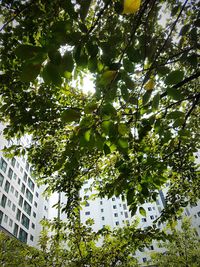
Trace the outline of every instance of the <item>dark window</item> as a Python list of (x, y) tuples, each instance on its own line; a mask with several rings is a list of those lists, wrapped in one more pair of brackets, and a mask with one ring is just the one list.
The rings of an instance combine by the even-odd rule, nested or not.
[(154, 250), (154, 248), (152, 244), (150, 247), (149, 245), (149, 250)]
[(197, 213), (200, 218), (200, 212)]
[(20, 186), (21, 181), (19, 177), (18, 179), (18, 183)]
[(166, 204), (163, 192), (162, 190), (159, 190), (159, 194), (163, 205), (165, 207)]
[(30, 236), (30, 240), (33, 241), (34, 238), (31, 234)]
[(13, 231), (13, 235), (17, 237), (19, 227), (15, 222), (14, 230)]
[(104, 204), (103, 203), (103, 201), (100, 201), (100, 205)]
[(102, 220), (105, 220), (105, 217), (102, 217)]
[(105, 211), (103, 210), (105, 209), (101, 209), (101, 212)]
[(37, 191), (36, 193), (36, 197), (40, 196), (39, 195)]
[(146, 262), (147, 260), (147, 258), (143, 258), (143, 262)]
[(8, 199), (8, 203), (7, 204), (9, 208), (11, 205), (11, 200)]
[(34, 190), (34, 186), (35, 186), (31, 179), (29, 177), (28, 179), (28, 186), (33, 192)]
[(14, 187), (12, 185), (11, 187), (11, 193), (15, 192), (14, 191)]
[(25, 190), (25, 186), (22, 182), (21, 191), (24, 195)]
[(15, 193), (16, 199), (18, 196), (18, 191), (16, 189)]
[(28, 229), (29, 229), (29, 225), (30, 221), (23, 213), (22, 216), (21, 221), (22, 225)]
[(30, 163), (26, 162), (26, 167), (25, 167), (28, 172), (29, 169), (29, 164)]
[(20, 227), (19, 236), (19, 240), (25, 243), (27, 243), (27, 238), (28, 234), (22, 229)]
[(0, 209), (0, 224), (1, 226), (3, 215), (3, 213)]
[(112, 201), (115, 201), (115, 198), (113, 196)]
[(6, 181), (5, 186), (4, 188), (7, 193), (9, 192), (10, 184), (8, 181)]
[(33, 199), (33, 195), (27, 188), (26, 190), (26, 197), (32, 204)]
[(5, 160), (2, 158), (1, 157), (0, 164), (0, 169), (4, 172), (6, 172), (7, 168), (7, 164)]
[(24, 202), (24, 210), (29, 216), (31, 213), (31, 207), (25, 200)]
[(113, 209), (116, 209), (118, 207), (115, 205), (113, 205)]
[(7, 199), (8, 198), (4, 195), (3, 194), (1, 201), (1, 206), (5, 208)]
[(23, 198), (24, 197), (20, 196), (19, 201), (19, 203), (18, 203), (21, 208), (23, 204)]
[(86, 206), (90, 206), (90, 205), (87, 201), (85, 205)]
[(14, 173), (13, 178), (15, 181), (17, 177), (16, 173)]
[(88, 211), (84, 213), (86, 214), (84, 215), (90, 215), (90, 212)]
[(35, 229), (35, 225), (36, 224), (32, 223), (32, 228)]
[(142, 218), (142, 222), (146, 222), (147, 221), (146, 218)]
[(119, 225), (119, 222), (117, 221), (114, 223), (117, 225)]
[(12, 210), (15, 211), (16, 207), (14, 203), (12, 206)]
[(148, 207), (148, 211), (151, 211), (152, 210), (151, 207)]
[(123, 204), (123, 209), (126, 210), (127, 208), (126, 204)]
[(34, 205), (37, 209), (37, 204), (34, 200)]
[(36, 218), (36, 214), (37, 213), (33, 212), (33, 217)]
[(0, 186), (2, 186), (4, 180), (4, 176), (0, 173)]
[(16, 161), (16, 159), (14, 158), (12, 158), (11, 163), (11, 164), (14, 168)]
[(125, 218), (128, 218), (128, 212), (124, 212)]
[(24, 176), (23, 179), (25, 183), (27, 180), (27, 174), (28, 173), (24, 172)]
[(154, 217), (152, 214), (150, 217), (153, 221)]
[(19, 222), (20, 221), (21, 213), (22, 212), (18, 209), (17, 208), (16, 218)]
[(13, 171), (11, 168), (9, 168), (8, 175), (9, 178), (12, 179)]
[(118, 213), (114, 213), (114, 217), (118, 217)]

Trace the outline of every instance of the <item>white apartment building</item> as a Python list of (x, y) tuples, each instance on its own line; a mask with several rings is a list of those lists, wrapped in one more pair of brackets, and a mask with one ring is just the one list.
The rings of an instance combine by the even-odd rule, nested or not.
[(26, 158), (15, 157), (11, 159), (6, 158), (3, 154), (2, 150), (7, 143), (2, 134), (4, 126), (0, 123), (0, 230), (5, 232), (32, 246), (37, 246), (41, 227), (40, 223), (41, 219), (48, 217), (49, 202), (41, 195), (45, 188), (37, 185), (31, 172), (31, 168)]
[[(130, 224), (135, 218), (139, 222), (138, 227), (145, 229), (153, 224), (154, 220), (159, 217), (161, 212), (165, 205), (165, 198), (167, 191), (167, 187), (163, 190), (159, 190), (159, 195), (156, 202), (150, 203), (146, 203), (142, 205), (146, 212), (146, 216), (142, 216), (138, 210), (133, 218), (128, 209), (127, 202), (120, 197), (114, 197), (114, 195), (111, 199), (103, 198), (104, 199), (96, 198), (92, 198), (95, 193), (91, 188), (92, 181), (88, 181), (83, 187), (80, 192), (80, 195), (83, 201), (85, 202), (80, 212), (80, 216), (82, 223), (85, 223), (87, 219), (92, 218), (94, 221), (93, 230), (97, 231), (107, 225), (112, 229), (116, 227), (121, 227), (127, 224)], [(165, 249), (159, 247), (155, 240), (151, 245), (143, 249), (144, 250), (136, 251), (136, 256), (141, 266), (145, 266), (150, 259), (150, 255), (153, 251), (160, 252), (164, 252)], [(200, 237), (200, 200), (198, 203), (192, 206), (188, 206), (184, 211), (184, 215), (191, 217), (191, 222), (193, 227), (197, 230), (197, 233)], [(163, 225), (159, 227), (164, 227)]]

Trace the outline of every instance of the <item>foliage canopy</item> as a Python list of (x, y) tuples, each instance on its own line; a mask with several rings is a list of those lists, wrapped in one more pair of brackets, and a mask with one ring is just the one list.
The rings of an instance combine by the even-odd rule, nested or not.
[[(25, 133), (32, 135), (32, 144), (25, 148), (17, 144), (7, 149), (7, 153), (23, 153), (27, 150), (31, 161), (42, 182), (49, 186), (49, 190), (66, 192), (68, 199), (66, 210), (70, 215), (79, 202), (78, 193), (84, 181), (93, 177), (101, 196), (124, 195), (133, 214), (144, 201), (155, 201), (159, 190), (166, 182), (170, 180), (170, 187), (166, 201), (166, 206), (162, 213), (160, 220), (168, 219), (184, 206), (200, 197), (200, 182), (194, 156), (199, 147), (199, 108), (200, 94), (198, 86), (198, 78), (200, 74), (198, 69), (199, 49), (198, 37), (200, 24), (199, 11), (200, 4), (193, 0), (173, 0), (169, 1), (143, 0), (138, 10), (132, 14), (123, 14), (123, 2), (119, 0), (76, 1), (46, 0), (35, 1), (3, 0), (0, 9), (2, 23), (0, 36), (1, 40), (1, 101), (0, 112), (1, 120), (7, 123), (4, 133), (9, 139), (22, 137)], [(93, 77), (95, 93), (86, 94), (81, 89), (83, 78), (88, 74)]]

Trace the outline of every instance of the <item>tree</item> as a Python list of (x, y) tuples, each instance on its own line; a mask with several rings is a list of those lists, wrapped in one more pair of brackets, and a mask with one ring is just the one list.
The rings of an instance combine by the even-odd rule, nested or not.
[[(32, 144), (27, 147), (20, 145), (13, 145), (5, 150), (10, 156), (27, 151), (36, 173), (42, 183), (48, 185), (49, 191), (65, 192), (69, 202), (65, 208), (69, 217), (74, 214), (74, 210), (79, 204), (79, 191), (84, 181), (93, 177), (95, 186), (98, 187), (100, 196), (125, 195), (132, 214), (146, 201), (155, 201), (160, 188), (169, 180), (171, 185), (166, 200), (166, 208), (162, 211), (161, 221), (169, 219), (181, 208), (200, 197), (199, 172), (195, 163), (194, 154), (199, 149), (199, 108), (200, 94), (198, 90), (198, 78), (200, 74), (198, 66), (199, 3), (193, 0), (166, 1), (144, 0), (132, 5), (130, 1), (113, 0), (83, 1), (43, 1), (14, 1), (4, 0), (0, 8), (2, 25), (1, 30), (1, 98), (0, 117), (7, 124), (4, 134), (8, 139), (19, 138), (25, 134), (32, 135)], [(81, 89), (81, 83), (88, 73), (94, 78), (95, 94), (85, 94)], [(170, 16), (163, 27), (160, 19), (165, 13)]]
[(168, 266), (181, 266), (179, 267), (186, 266), (196, 267), (199, 266), (200, 259), (199, 238), (195, 235), (195, 230), (191, 228), (190, 221), (188, 220), (184, 220), (181, 227), (181, 231), (176, 229), (173, 229), (170, 241), (162, 243), (162, 246), (166, 249), (166, 253), (155, 253), (151, 256), (154, 262), (158, 267), (161, 266), (163, 267)]

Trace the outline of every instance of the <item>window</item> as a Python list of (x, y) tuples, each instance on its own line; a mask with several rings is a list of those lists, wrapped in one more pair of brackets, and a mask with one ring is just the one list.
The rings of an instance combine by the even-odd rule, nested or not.
[(0, 225), (1, 225), (3, 217), (3, 213), (0, 209)]
[(21, 212), (18, 208), (16, 215), (16, 219), (19, 221), (20, 221), (21, 213)]
[(90, 215), (90, 212), (88, 211), (84, 213), (86, 214), (84, 215)]
[(34, 239), (32, 235), (30, 235), (30, 240), (33, 241), (33, 239)]
[(6, 203), (7, 201), (7, 197), (4, 195), (3, 194), (1, 201), (1, 206), (5, 208)]
[(9, 199), (7, 204), (9, 208), (11, 205), (11, 200), (10, 201)]
[(0, 169), (5, 173), (7, 169), (7, 165), (6, 161), (2, 158), (1, 157), (0, 164)]
[(28, 172), (29, 169), (29, 164), (30, 163), (26, 162), (26, 167), (25, 167)]
[(18, 191), (16, 189), (15, 193), (16, 199), (18, 196)]
[(105, 220), (105, 217), (102, 217), (102, 220)]
[(120, 207), (123, 205), (119, 204), (119, 208)]
[(27, 180), (27, 173), (25, 171), (24, 174), (23, 179), (25, 183)]
[(87, 201), (85, 205), (86, 207), (90, 206), (90, 205)]
[(0, 173), (0, 186), (2, 186), (4, 180), (4, 176)]
[(17, 237), (18, 231), (19, 226), (15, 223), (14, 230), (13, 231), (13, 235)]
[(143, 262), (146, 262), (147, 260), (147, 258), (143, 258)]
[(19, 162), (17, 162), (16, 165), (17, 168), (19, 168)]
[(28, 229), (29, 229), (29, 225), (30, 221), (23, 213), (22, 216), (21, 221), (22, 225)]
[(11, 163), (11, 164), (14, 168), (16, 161), (16, 159), (14, 158), (12, 158)]
[(126, 210), (127, 208), (126, 204), (123, 204), (123, 209)]
[(4, 217), (4, 221), (6, 224), (8, 220), (8, 216), (6, 214)]
[(37, 213), (33, 212), (33, 217), (36, 218), (36, 214)]
[[(37, 209), (37, 204), (38, 203), (34, 202), (34, 205)], [(46, 206), (45, 205), (45, 207), (46, 207)]]
[(101, 209), (101, 212), (105, 211), (103, 210), (105, 209)]
[(85, 200), (89, 199), (89, 197), (90, 196), (86, 195), (84, 197)]
[(6, 181), (5, 186), (4, 188), (7, 193), (9, 192), (10, 184), (8, 181)]
[(19, 177), (18, 179), (18, 183), (20, 186), (21, 181)]
[(153, 214), (152, 216), (151, 214), (150, 219), (152, 219), (153, 221), (154, 218)]
[(37, 191), (36, 194), (37, 199), (39, 195)]
[(118, 207), (115, 205), (113, 205), (113, 209), (116, 209)]
[(34, 230), (35, 228), (35, 224), (33, 222), (31, 226)]
[(12, 179), (13, 171), (11, 168), (9, 168), (8, 175), (9, 178)]
[(26, 197), (32, 204), (33, 199), (33, 195), (27, 188), (26, 190)]
[(151, 207), (148, 207), (148, 211), (151, 211), (152, 210)]
[(24, 202), (24, 210), (29, 216), (31, 213), (31, 207), (25, 200)]
[(19, 236), (19, 240), (25, 243), (27, 243), (27, 238), (28, 234), (22, 229), (20, 227)]
[(22, 182), (21, 191), (24, 195), (25, 190), (25, 186)]
[(126, 212), (128, 211), (124, 212), (125, 218), (128, 218), (128, 212)]
[(142, 218), (142, 222), (146, 222), (147, 221), (146, 218)]
[(103, 205), (103, 201), (100, 201), (100, 205)]
[(20, 196), (19, 201), (19, 203), (18, 203), (21, 208), (23, 204), (23, 198), (24, 197)]
[(150, 247), (149, 245), (149, 250), (154, 250), (154, 248), (152, 244)]
[(114, 217), (118, 217), (118, 213), (114, 213)]
[(119, 223), (117, 220), (115, 223), (118, 227)]
[(155, 210), (155, 207), (153, 207), (153, 210)]
[(115, 201), (115, 198), (113, 196), (112, 201)]
[(20, 167), (20, 172), (23, 173), (23, 169), (24, 168)]
[(14, 187), (12, 185), (11, 187), (11, 193), (15, 192), (14, 191)]
[(199, 212), (197, 214), (200, 218), (200, 212)]
[(12, 206), (12, 209), (15, 213), (16, 206), (14, 203)]
[(34, 190), (34, 186), (35, 186), (31, 179), (29, 177), (28, 179), (28, 186), (33, 192)]
[(13, 220), (11, 218), (9, 221), (9, 225), (11, 228), (13, 224)]
[(15, 181), (17, 177), (16, 173), (14, 173), (13, 178)]

